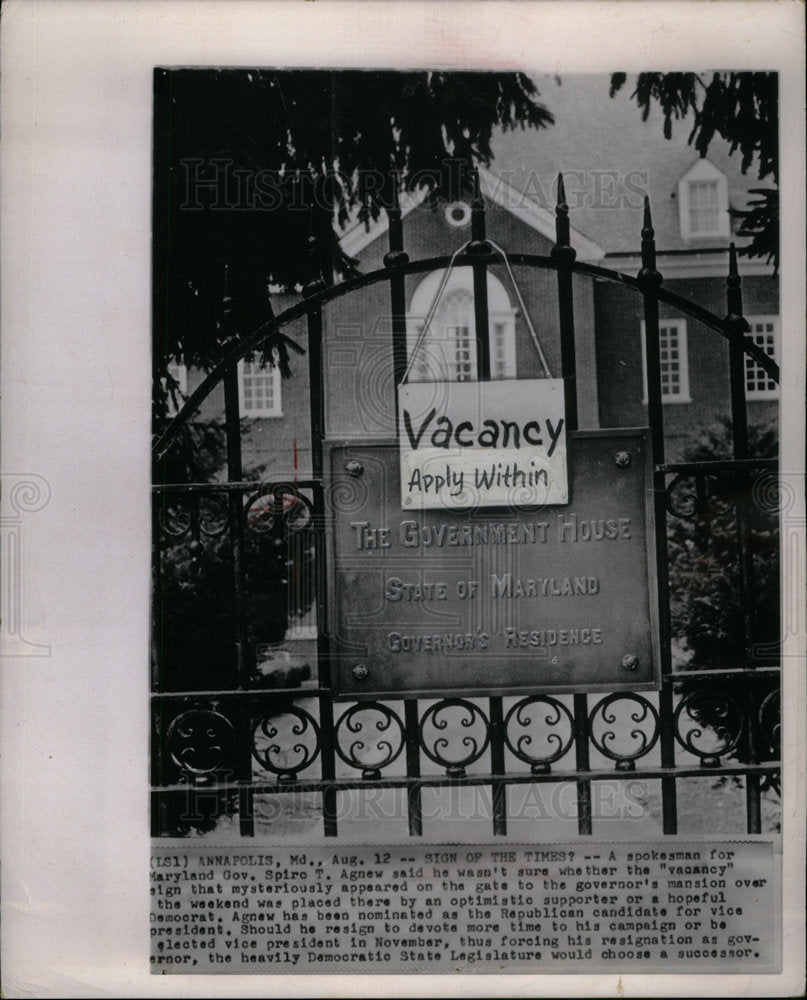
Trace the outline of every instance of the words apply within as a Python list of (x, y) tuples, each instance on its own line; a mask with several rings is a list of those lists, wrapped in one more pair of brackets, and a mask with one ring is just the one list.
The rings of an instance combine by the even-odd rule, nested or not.
[(563, 381), (555, 379), (485, 381), (481, 382), (436, 382), (407, 384), (399, 387), (398, 408), (401, 472), (402, 508), (460, 508), (520, 504), (568, 504), (568, 476)]

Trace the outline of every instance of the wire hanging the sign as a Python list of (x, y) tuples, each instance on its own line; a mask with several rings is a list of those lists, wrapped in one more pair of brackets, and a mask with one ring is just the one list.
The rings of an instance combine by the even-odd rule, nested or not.
[(455, 251), (443, 276), (431, 304), (422, 328), (419, 334), (400, 384), (402, 385), (406, 383), (418, 352), (427, 334), (438, 305), (450, 277), (456, 257), (466, 249), (471, 241), (467, 241)]
[[(453, 254), (441, 280), (431, 304), (422, 328), (419, 333), (400, 384), (406, 384), (414, 364), (415, 358), (428, 332), (440, 301), (444, 293), (457, 258), (469, 245), (471, 241), (466, 241)], [(531, 320), (522, 295), (506, 253), (498, 244), (489, 239), (488, 243), (502, 258), (530, 334), (534, 346), (546, 378), (553, 378), (548, 363)]]
[(542, 349), (537, 335), (530, 318), (528, 312), (505, 251), (489, 238), (486, 242), (501, 255), (515, 292), (540, 362), (547, 378), (552, 378), (548, 363)]

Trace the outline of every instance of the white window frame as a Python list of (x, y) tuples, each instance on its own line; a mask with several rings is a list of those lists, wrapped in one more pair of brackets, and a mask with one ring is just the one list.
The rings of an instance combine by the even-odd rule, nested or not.
[[(664, 393), (664, 384), (662, 379), (662, 403), (678, 404), (691, 402), (689, 379), (687, 332), (686, 319), (682, 317), (659, 318), (660, 351), (664, 349), (662, 339), (664, 328), (676, 328), (678, 339), (679, 392), (675, 395)], [(648, 400), (648, 390), (646, 348), (646, 332), (645, 321), (641, 320), (641, 350), (643, 393), (642, 403), (647, 406)]]
[(491, 380), (517, 378), (516, 352), (515, 347), (515, 308), (505, 311), (499, 311), (492, 314), (489, 319), (490, 362)]
[[(727, 176), (706, 158), (699, 158), (679, 181), (678, 190), (679, 218), (681, 234), (685, 240), (690, 241), (705, 239), (726, 238), (730, 237), (730, 225)], [(714, 184), (717, 191), (716, 226), (706, 229), (697, 229), (692, 226), (692, 186), (705, 183)]]
[[(505, 288), (495, 275), (487, 272), (489, 320), (490, 361), (491, 379), (517, 378), (516, 351), (516, 309), (512, 307)], [(460, 325), (447, 322), (439, 302), (431, 328), (420, 347), (421, 357), (414, 362), (409, 381), (427, 381), (458, 380), (456, 354), (449, 349), (450, 332)], [(415, 289), (407, 318), (407, 346), (410, 357), (444, 274), (442, 271), (429, 273)], [(444, 302), (454, 292), (459, 291), (467, 294), (473, 304), (473, 278), (470, 268), (457, 268), (452, 272), (440, 300)], [(471, 347), (471, 371), (469, 380), (474, 381), (478, 378), (475, 320), (472, 306), (467, 324)], [(428, 363), (431, 358), (434, 362), (439, 354), (443, 355), (440, 371), (435, 370), (436, 364), (429, 370)], [(441, 332), (435, 327), (442, 322), (444, 328)]]
[[(780, 317), (776, 315), (759, 315), (745, 317), (751, 329), (747, 336), (754, 341), (779, 364), (781, 351), (781, 334)], [(745, 355), (744, 378), (745, 391), (747, 400), (770, 400), (779, 398), (779, 386), (773, 382), (773, 387), (767, 387), (763, 389), (749, 388), (749, 375), (752, 370), (755, 374), (755, 379), (763, 376), (766, 382), (772, 382), (764, 371), (749, 355)], [(773, 335), (773, 354), (765, 346), (759, 339)], [(754, 328), (770, 325), (774, 328), (770, 331)]]
[[(478, 365), (477, 346), (473, 332), (473, 325), (470, 321), (466, 324), (458, 323), (445, 324), (445, 362), (447, 366), (449, 380), (456, 381), (475, 381), (477, 377)], [(469, 307), (473, 308), (472, 299), (469, 299)]]
[[(266, 363), (265, 367), (261, 367), (260, 361), (256, 359), (251, 362), (240, 359), (237, 366), (238, 378), (239, 408), (241, 417), (266, 418), (278, 418), (283, 416), (281, 393), (281, 374), (277, 364)], [(245, 385), (245, 376), (256, 374), (271, 379), (273, 403), (271, 407), (264, 406), (248, 405), (246, 400)], [(257, 372), (247, 371), (247, 364), (256, 366)]]

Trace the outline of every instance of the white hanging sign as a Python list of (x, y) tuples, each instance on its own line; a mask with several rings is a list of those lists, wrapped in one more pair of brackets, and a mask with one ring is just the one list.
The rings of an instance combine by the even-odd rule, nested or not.
[(509, 380), (483, 382), (436, 382), (403, 384), (398, 388), (398, 416), (401, 466), (401, 501), (403, 510), (444, 508), (495, 507), (568, 503), (568, 476), (563, 379)]

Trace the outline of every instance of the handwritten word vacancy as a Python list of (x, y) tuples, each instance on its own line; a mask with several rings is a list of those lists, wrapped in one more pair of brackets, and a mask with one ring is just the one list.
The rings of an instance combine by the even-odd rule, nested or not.
[(399, 398), (399, 425), (402, 507), (443, 508), (505, 506), (512, 503), (561, 504), (568, 502), (568, 487), (563, 389), (561, 380), (504, 381), (483, 383), (423, 383), (400, 387)]

